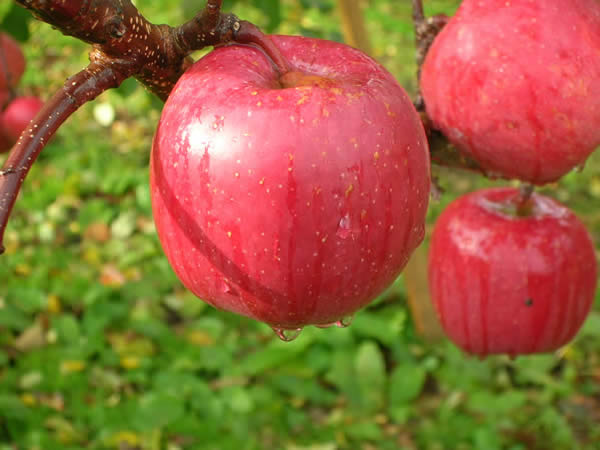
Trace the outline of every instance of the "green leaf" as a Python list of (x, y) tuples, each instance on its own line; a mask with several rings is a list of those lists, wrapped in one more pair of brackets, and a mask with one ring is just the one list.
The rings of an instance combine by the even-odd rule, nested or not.
[(375, 342), (371, 341), (367, 341), (360, 345), (354, 360), (354, 366), (356, 375), (362, 398), (364, 408), (368, 411), (375, 411), (383, 406), (386, 386), (386, 377), (384, 357), (381, 351)]
[(389, 400), (391, 406), (398, 406), (410, 403), (419, 396), (425, 382), (426, 376), (426, 371), (422, 367), (415, 365), (403, 365), (395, 368), (390, 377), (390, 385)]
[(0, 25), (0, 30), (6, 31), (18, 40), (22, 42), (29, 40), (30, 34), (28, 24), (32, 17), (30, 13), (22, 7), (18, 6), (17, 4), (13, 4), (11, 9), (6, 13)]
[(268, 19), (268, 23), (265, 27), (265, 32), (271, 33), (278, 27), (281, 21), (281, 4), (280, 0), (254, 0), (255, 5), (264, 12)]
[(131, 412), (131, 421), (136, 429), (144, 431), (156, 429), (167, 425), (176, 421), (185, 414), (184, 405), (179, 396), (170, 393), (152, 392), (141, 397), (138, 402), (130, 404)]

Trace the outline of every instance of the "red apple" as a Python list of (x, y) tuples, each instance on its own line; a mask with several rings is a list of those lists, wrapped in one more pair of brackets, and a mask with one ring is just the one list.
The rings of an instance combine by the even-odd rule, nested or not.
[(163, 249), (180, 280), (196, 295), (216, 307), (264, 321), (277, 329), (297, 329), (308, 324), (328, 325), (352, 314), (382, 292), (397, 276), (423, 238), (430, 183), (428, 147), (421, 122), (406, 93), (386, 70), (361, 52), (341, 44), (315, 39), (281, 36), (272, 38), (294, 69), (281, 77), (262, 52), (251, 46), (234, 45), (218, 48), (195, 64), (181, 78), (166, 103), (154, 140), (151, 161), (151, 190), (154, 217)]
[(0, 91), (16, 86), (25, 71), (26, 61), (18, 43), (11, 37), (8, 34), (0, 32)]
[(25, 129), (42, 107), (44, 103), (39, 98), (32, 96), (16, 97), (7, 107), (4, 112), (0, 113), (0, 131), (14, 144)]
[(443, 326), (452, 341), (467, 352), (483, 356), (490, 354), (503, 353), (514, 355), (552, 351), (567, 343), (576, 333), (584, 321), (593, 302), (597, 279), (597, 268), (593, 243), (584, 226), (568, 208), (547, 197), (535, 193), (526, 204), (519, 207), (519, 191), (512, 188), (497, 188), (478, 191), (455, 200), (441, 215), (436, 223), (431, 242), (429, 266), (430, 287), (433, 299)]
[(428, 114), (434, 123), (451, 141), (493, 175), (524, 180), (537, 184), (555, 181), (577, 166), (582, 164), (600, 143), (600, 2), (596, 0), (486, 0), (464, 0), (457, 13), (436, 38), (427, 56), (422, 71), (421, 86)]

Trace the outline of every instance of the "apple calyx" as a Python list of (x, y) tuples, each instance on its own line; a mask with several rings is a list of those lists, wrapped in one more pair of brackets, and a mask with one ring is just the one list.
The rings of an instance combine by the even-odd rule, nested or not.
[(329, 78), (299, 71), (289, 71), (280, 77), (279, 80), (282, 88), (312, 87), (315, 86), (325, 89), (333, 87), (335, 85), (335, 81)]
[(505, 198), (501, 200), (492, 201), (488, 199), (482, 200), (484, 209), (491, 211), (497, 212), (506, 217), (514, 219), (522, 219), (531, 218), (544, 213), (540, 208), (536, 207), (536, 203), (532, 197), (534, 194), (534, 186), (530, 184), (522, 186), (520, 190), (516, 192), (514, 196)]

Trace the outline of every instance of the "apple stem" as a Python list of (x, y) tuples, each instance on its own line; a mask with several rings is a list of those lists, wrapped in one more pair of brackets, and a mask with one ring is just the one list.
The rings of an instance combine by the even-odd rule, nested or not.
[(517, 216), (521, 217), (525, 217), (531, 215), (533, 204), (531, 198), (534, 192), (535, 188), (534, 184), (522, 184), (519, 189), (519, 195), (517, 201), (516, 210)]
[(263, 51), (270, 60), (275, 68), (279, 73), (280, 77), (291, 71), (290, 65), (286, 58), (282, 54), (280, 50), (269, 37), (262, 32), (256, 25), (246, 21), (240, 21), (240, 28), (235, 32), (234, 41), (241, 44), (253, 44)]
[[(422, 66), (428, 51), (432, 44), (435, 38), (446, 24), (449, 18), (445, 15), (441, 14), (430, 17), (425, 16), (422, 0), (412, 0), (413, 14), (413, 21), (415, 33), (416, 46), (417, 80), (420, 80)], [(417, 89), (417, 94), (415, 102), (415, 106), (418, 111), (425, 111), (425, 106), (419, 89)]]

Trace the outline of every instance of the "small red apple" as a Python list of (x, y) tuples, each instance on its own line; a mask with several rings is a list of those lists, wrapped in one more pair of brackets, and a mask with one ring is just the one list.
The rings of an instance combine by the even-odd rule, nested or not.
[(152, 149), (150, 178), (154, 217), (163, 249), (180, 280), (196, 295), (216, 307), (264, 321), (277, 329), (297, 329), (308, 324), (327, 325), (348, 316), (380, 294), (397, 276), (423, 238), (430, 183), (428, 147), (422, 124), (406, 93), (386, 70), (361, 52), (341, 44), (315, 39), (281, 36), (272, 38), (293, 69), (281, 77), (261, 51), (251, 46), (232, 45), (216, 49), (184, 73), (165, 104)]
[(577, 166), (583, 164), (600, 142), (600, 2), (596, 0), (486, 0), (464, 0), (456, 14), (436, 38), (423, 65), (421, 85), (427, 111), (435, 127), (441, 130), (451, 141), (493, 175), (519, 179), (538, 184), (555, 181)]
[(16, 97), (0, 115), (0, 130), (14, 145), (23, 131), (39, 111), (42, 107), (44, 103), (38, 98), (34, 96)]
[(526, 204), (518, 205), (521, 198), (517, 188), (497, 188), (478, 191), (455, 200), (441, 215), (436, 223), (431, 241), (429, 267), (429, 280), (432, 296), (444, 329), (453, 342), (467, 352), (483, 356), (490, 354), (505, 353), (513, 355), (553, 351), (568, 342), (576, 333), (584, 321), (593, 302), (597, 280), (597, 267), (593, 243), (584, 226), (568, 208), (547, 197), (535, 193)]
[(5, 33), (0, 32), (0, 91), (8, 89), (17, 85), (25, 70), (26, 62), (22, 51), (19, 45), (12, 37)]

